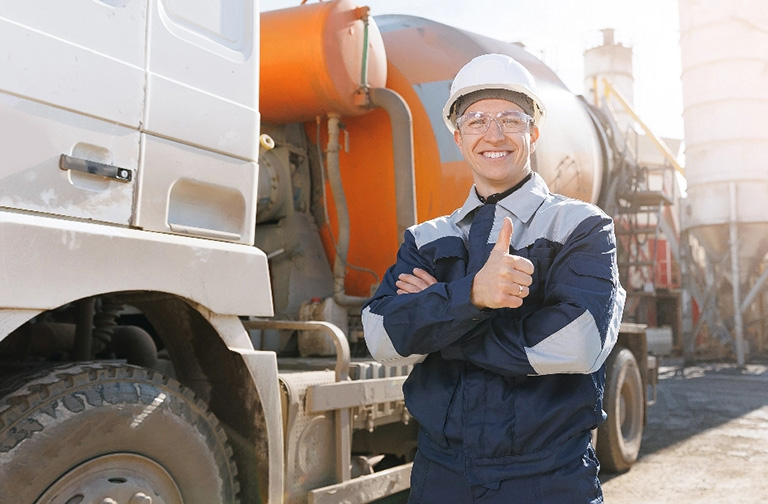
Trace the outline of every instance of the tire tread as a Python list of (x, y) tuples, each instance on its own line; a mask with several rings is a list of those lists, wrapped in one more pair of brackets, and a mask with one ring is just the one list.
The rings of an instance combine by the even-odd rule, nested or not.
[[(16, 375), (0, 383), (0, 455), (13, 451), (18, 444), (44, 427), (31, 418), (31, 414), (36, 410), (56, 419), (56, 401), (71, 412), (76, 413), (86, 408), (85, 401), (97, 407), (108, 401), (107, 390), (100, 386), (95, 398), (93, 393), (82, 393), (97, 383), (104, 384), (111, 382), (136, 381), (153, 385), (183, 398), (209, 425), (229, 467), (235, 500), (232, 504), (239, 504), (240, 485), (232, 448), (223, 427), (204, 402), (190, 389), (174, 379), (153, 370), (119, 363), (97, 362), (73, 363), (39, 369)], [(137, 387), (137, 402), (143, 401)]]

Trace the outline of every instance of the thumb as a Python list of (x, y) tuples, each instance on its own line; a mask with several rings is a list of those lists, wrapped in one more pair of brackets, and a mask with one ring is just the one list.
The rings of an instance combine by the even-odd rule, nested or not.
[(509, 217), (505, 217), (502, 223), (502, 227), (499, 234), (498, 238), (493, 250), (495, 251), (497, 250), (501, 251), (506, 254), (509, 253), (513, 232), (513, 226), (512, 221)]

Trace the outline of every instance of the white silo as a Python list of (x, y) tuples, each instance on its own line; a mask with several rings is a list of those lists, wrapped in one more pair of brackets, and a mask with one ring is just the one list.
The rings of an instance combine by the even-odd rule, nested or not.
[[(741, 306), (741, 292), (747, 285), (747, 280), (768, 251), (768, 2), (760, 0), (679, 0), (681, 32), (680, 36), (684, 111), (686, 171), (688, 186), (688, 201), (683, 214), (683, 226), (692, 232), (715, 263), (731, 258), (729, 263), (723, 263), (733, 285), (734, 307)], [(743, 362), (741, 309), (734, 308), (734, 323), (737, 357)]]
[[(595, 98), (594, 94), (597, 90), (597, 99), (601, 100), (605, 94), (602, 80), (606, 79), (616, 88), (620, 91), (630, 104), (634, 102), (633, 52), (631, 48), (615, 41), (615, 29), (607, 28), (602, 30), (603, 36), (603, 44), (584, 51), (584, 62), (585, 76), (584, 89), (592, 93), (591, 98)], [(616, 122), (622, 132), (626, 132), (633, 122), (632, 117), (624, 110), (619, 107), (616, 111)]]

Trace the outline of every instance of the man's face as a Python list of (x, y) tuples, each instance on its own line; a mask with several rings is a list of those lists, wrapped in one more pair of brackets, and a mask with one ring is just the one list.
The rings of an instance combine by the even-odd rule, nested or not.
[[(530, 155), (534, 150), (539, 131), (532, 123), (526, 131), (515, 133), (505, 133), (500, 127), (498, 121), (491, 121), (489, 128), (484, 134), (462, 134), (457, 130), (454, 135), (455, 141), (465, 159), (472, 169), (474, 182), (480, 195), (485, 197), (509, 189), (522, 180), (530, 171)], [(485, 99), (472, 104), (466, 111), (464, 116), (478, 112), (489, 114), (494, 117), (501, 112), (510, 111), (523, 112), (522, 108), (512, 102), (501, 99)]]

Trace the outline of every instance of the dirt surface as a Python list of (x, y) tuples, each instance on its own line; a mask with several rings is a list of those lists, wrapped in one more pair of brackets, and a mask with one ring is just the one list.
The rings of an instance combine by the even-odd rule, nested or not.
[(719, 503), (759, 504), (768, 503), (768, 365), (752, 364), (743, 369), (728, 364), (702, 364), (684, 367), (679, 362), (662, 362), (657, 402), (649, 410), (639, 460), (629, 472), (621, 475), (601, 475), (606, 504), (688, 504)]

